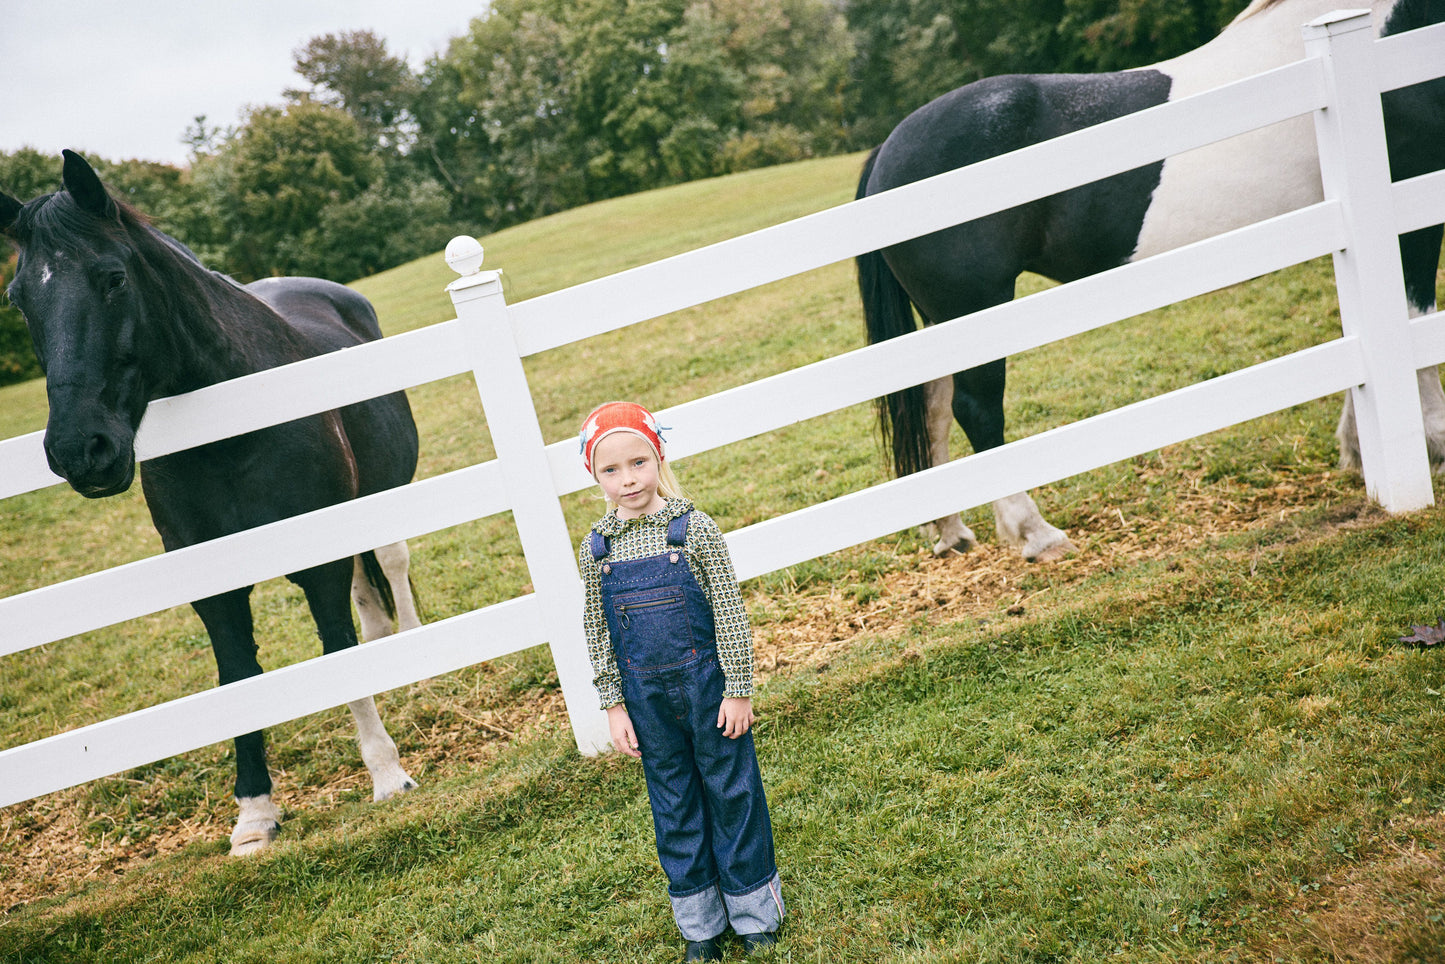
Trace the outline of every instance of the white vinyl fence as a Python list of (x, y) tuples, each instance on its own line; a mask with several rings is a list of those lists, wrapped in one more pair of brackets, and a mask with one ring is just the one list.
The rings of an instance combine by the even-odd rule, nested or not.
[[(1378, 93), (1445, 74), (1445, 25), (1376, 42), (1367, 13), (1350, 12), (1306, 26), (1307, 59), (1264, 74), (874, 197), (508, 307), (495, 271), (471, 272), (450, 286), (456, 320), (151, 404), (137, 442), (138, 457), (149, 458), (464, 372), (473, 372), (496, 450), (495, 460), (248, 532), (0, 599), (0, 657), (370, 548), (511, 510), (535, 592), (414, 630), (0, 752), (0, 806), (14, 803), (542, 643), (550, 643), (578, 747), (589, 754), (607, 744), (605, 716), (597, 710), (581, 626), (581, 587), (559, 497), (590, 486), (572, 439), (545, 445), (523, 371), (523, 357), (817, 268), (1298, 115), (1315, 115), (1326, 190), (1323, 203), (996, 308), (968, 325), (940, 325), (662, 411), (673, 458), (702, 452), (1327, 254), (1334, 254), (1344, 333), (1337, 340), (727, 534), (739, 578), (749, 578), (1348, 388), (1356, 391), (1367, 491), (1389, 511), (1411, 511), (1433, 502), (1414, 371), (1445, 360), (1445, 325), (1437, 315), (1408, 319), (1396, 235), (1445, 221), (1445, 172), (1390, 184)], [(0, 443), (0, 499), (54, 484), (36, 434)]]

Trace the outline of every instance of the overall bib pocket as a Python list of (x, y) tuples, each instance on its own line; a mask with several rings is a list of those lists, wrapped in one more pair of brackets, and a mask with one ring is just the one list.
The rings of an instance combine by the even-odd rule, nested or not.
[(683, 588), (674, 584), (616, 594), (612, 600), (614, 621), (622, 636), (618, 654), (629, 670), (659, 670), (682, 665), (697, 657), (697, 646), (692, 633)]

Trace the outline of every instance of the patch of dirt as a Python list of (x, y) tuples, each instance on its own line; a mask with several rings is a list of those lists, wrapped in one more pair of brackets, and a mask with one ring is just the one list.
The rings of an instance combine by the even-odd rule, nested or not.
[[(1279, 527), (1307, 510), (1317, 509), (1318, 487), (1303, 479), (1224, 500), (1197, 489), (1184, 499), (1192, 505), (1170, 519), (1132, 516), (1119, 506), (1092, 512), (1071, 536), (1080, 545), (1078, 554), (1042, 566), (1025, 561), (1016, 551), (992, 542), (982, 543), (970, 552), (938, 558), (923, 552), (903, 568), (877, 579), (867, 601), (839, 586), (807, 594), (796, 606), (780, 605), (766, 598), (750, 598), (750, 612), (761, 611), (755, 644), (757, 664), (763, 675), (794, 664), (822, 664), (861, 634), (887, 637), (905, 632), (920, 619), (932, 623), (1024, 615), (1033, 607), (1091, 577), (1147, 562), (1168, 559), (1227, 535)], [(1291, 542), (1320, 537), (1334, 530), (1372, 525), (1390, 517), (1379, 507), (1360, 499), (1330, 507), (1306, 528), (1296, 526), (1270, 534), (1273, 542)], [(1047, 574), (1048, 587), (1032, 590), (1042, 572)]]
[[(1320, 490), (1333, 487), (1329, 472), (1315, 478), (1297, 477), (1270, 488), (1221, 491), (1197, 484), (1183, 499), (1187, 503), (1167, 520), (1133, 514), (1129, 506), (1110, 506), (1081, 517), (1070, 533), (1081, 549), (1075, 556), (1047, 565), (1047, 589), (1025, 589), (1044, 570), (990, 541), (965, 554), (936, 559), (926, 553), (898, 560), (900, 568), (868, 583), (864, 592), (836, 586), (792, 593), (777, 601), (754, 593), (748, 604), (756, 609), (756, 660), (760, 679), (785, 668), (803, 665), (822, 669), (863, 634), (876, 637), (904, 633), (919, 619), (932, 623), (1020, 616), (1044, 599), (1099, 573), (1169, 557), (1223, 535), (1275, 526), (1319, 505)], [(149, 860), (201, 842), (223, 860), (236, 807), (229, 797), (208, 799), (189, 818), (165, 821), (139, 842), (102, 834), (98, 843), (93, 839), (95, 823), (109, 819), (82, 786), (0, 810), (0, 917), (29, 903), (88, 883), (116, 878)], [(402, 764), (420, 781), (431, 772), (453, 774), (495, 756), (508, 742), (567, 726), (561, 692), (541, 689), (486, 705), (426, 693), (424, 682), (411, 690), (410, 698), (434, 698), (440, 703), (432, 724), (396, 738), (407, 746)], [(276, 798), (285, 812), (323, 809), (370, 794), (365, 771), (359, 766), (338, 772), (322, 784), (301, 785), (286, 771), (274, 772)], [(1359, 498), (1320, 516), (1306, 534), (1296, 530), (1276, 536), (1291, 541), (1343, 527), (1373, 524), (1386, 516)], [(155, 796), (154, 785), (131, 779), (135, 797)], [(215, 767), (230, 769), (223, 747), (215, 749)]]

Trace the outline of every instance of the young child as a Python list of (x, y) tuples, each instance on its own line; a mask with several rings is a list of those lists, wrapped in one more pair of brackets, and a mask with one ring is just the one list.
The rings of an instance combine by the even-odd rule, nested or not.
[(685, 498), (665, 458), (664, 441), (653, 415), (640, 405), (615, 401), (598, 407), (586, 418), (580, 435), (584, 464), (601, 486), (610, 508), (579, 546), (579, 566), (586, 589), (585, 627), (596, 684), (615, 747), (642, 760), (653, 816), (659, 859), (667, 877), (674, 918), (687, 944), (686, 961), (722, 960), (719, 939), (730, 925), (753, 955), (773, 945), (784, 914), (769, 817), (751, 732), (753, 649), (751, 630), (727, 548), (717, 524)]

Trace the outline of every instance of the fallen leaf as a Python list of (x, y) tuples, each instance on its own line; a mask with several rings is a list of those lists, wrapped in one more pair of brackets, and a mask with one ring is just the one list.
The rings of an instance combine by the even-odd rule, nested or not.
[(1424, 646), (1433, 646), (1445, 642), (1445, 618), (1442, 618), (1437, 626), (1411, 625), (1412, 635), (1400, 637), (1399, 641), (1403, 643), (1418, 643)]

